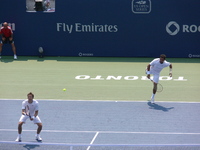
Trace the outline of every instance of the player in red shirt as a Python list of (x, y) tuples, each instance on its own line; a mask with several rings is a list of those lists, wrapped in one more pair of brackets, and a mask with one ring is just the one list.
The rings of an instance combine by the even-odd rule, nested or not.
[(2, 48), (3, 44), (9, 43), (10, 44), (11, 44), (14, 55), (14, 59), (17, 59), (16, 51), (16, 47), (15, 47), (13, 38), (13, 34), (12, 30), (10, 26), (9, 27), (7, 22), (4, 22), (2, 28), (1, 26), (0, 32), (2, 39), (1, 37), (0, 48), (0, 59), (1, 57)]

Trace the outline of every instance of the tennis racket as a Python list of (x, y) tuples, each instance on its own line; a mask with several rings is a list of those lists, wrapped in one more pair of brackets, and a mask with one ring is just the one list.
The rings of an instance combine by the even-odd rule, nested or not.
[(29, 116), (30, 120), (31, 118), (30, 111), (29, 110), (29, 106), (28, 105), (25, 107), (26, 115)]
[[(163, 90), (163, 86), (159, 83), (157, 83), (157, 92), (162, 92)], [(154, 83), (154, 82), (151, 78), (150, 81)]]

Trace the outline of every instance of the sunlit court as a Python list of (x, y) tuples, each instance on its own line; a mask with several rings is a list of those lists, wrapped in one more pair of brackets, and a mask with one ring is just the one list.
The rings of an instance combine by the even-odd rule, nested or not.
[[(200, 145), (199, 121), (199, 89), (200, 89), (198, 76), (199, 72), (199, 59), (168, 59), (173, 63), (174, 69), (174, 73), (172, 78), (168, 78), (168, 67), (163, 70), (159, 81), (163, 87), (163, 91), (156, 94), (154, 105), (150, 101), (153, 83), (147, 77), (144, 71), (146, 66), (151, 58), (83, 58), (49, 57), (44, 58), (30, 57), (22, 57), (21, 60), (13, 60), (10, 56), (1, 60), (1, 68), (2, 72), (1, 77), (1, 113), (6, 119), (1, 124), (1, 128), (0, 145), (2, 149), (61, 149), (80, 150), (85, 149), (89, 150), (96, 149), (167, 149), (198, 149)], [(21, 142), (14, 142), (17, 135), (17, 125), (21, 112), (21, 104), (23, 100), (27, 98), (26, 93), (33, 92), (40, 105), (39, 115), (43, 123), (43, 129), (41, 133), (43, 141), (38, 143), (34, 138), (37, 127), (29, 120), (23, 125), (22, 138)], [(189, 68), (188, 72), (184, 72), (185, 68)], [(9, 72), (14, 70), (14, 74)]]

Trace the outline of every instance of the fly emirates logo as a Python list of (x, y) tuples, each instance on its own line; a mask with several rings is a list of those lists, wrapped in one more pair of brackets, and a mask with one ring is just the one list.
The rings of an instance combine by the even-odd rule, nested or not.
[(116, 25), (101, 24), (97, 24), (93, 23), (89, 24), (76, 23), (72, 24), (60, 23), (56, 23), (56, 28), (58, 32), (65, 32), (70, 33), (74, 32), (85, 33), (89, 32), (98, 33), (96, 32), (105, 33), (113, 33), (118, 32), (118, 26)]

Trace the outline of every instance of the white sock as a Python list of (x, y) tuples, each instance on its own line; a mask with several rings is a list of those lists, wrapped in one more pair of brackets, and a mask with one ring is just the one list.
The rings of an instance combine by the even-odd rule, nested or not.
[(23, 136), (20, 134), (18, 134), (18, 137), (21, 138)]
[(154, 99), (155, 95), (156, 94), (152, 94), (151, 99)]

